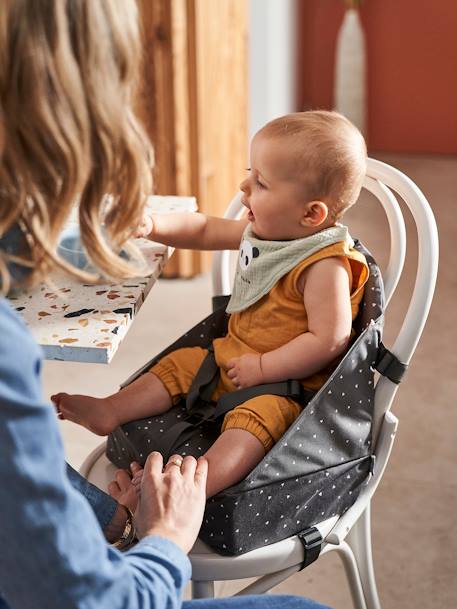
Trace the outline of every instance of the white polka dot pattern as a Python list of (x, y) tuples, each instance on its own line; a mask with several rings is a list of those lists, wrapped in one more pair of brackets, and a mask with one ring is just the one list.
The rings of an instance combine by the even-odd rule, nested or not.
[[(327, 382), (304, 409), (295, 422), (253, 471), (240, 483), (208, 500), (200, 537), (219, 552), (234, 555), (242, 553), (298, 533), (322, 520), (345, 512), (355, 500), (372, 467), (371, 446), (371, 426), (375, 387), (374, 368), (382, 332), (384, 299), (381, 275), (371, 256), (363, 247), (357, 244), (357, 248), (366, 255), (370, 268), (370, 276), (364, 295), (364, 304), (354, 326), (359, 335)], [(125, 425), (109, 437), (107, 456), (116, 464), (125, 466), (141, 452), (145, 455), (152, 450), (160, 429), (169, 429), (172, 424), (185, 418), (185, 408), (179, 404), (169, 412), (158, 417)], [(223, 334), (226, 317), (220, 310), (202, 322), (169, 348), (166, 352), (185, 346), (197, 345), (206, 346), (216, 337)], [(180, 453), (198, 456), (206, 451), (217, 436), (217, 429), (202, 425), (182, 442)], [(143, 370), (165, 354), (164, 352), (146, 365)]]

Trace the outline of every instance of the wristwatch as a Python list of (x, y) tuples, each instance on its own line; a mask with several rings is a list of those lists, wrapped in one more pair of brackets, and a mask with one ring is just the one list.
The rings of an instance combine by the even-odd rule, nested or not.
[(137, 540), (136, 536), (136, 532), (133, 520), (133, 515), (131, 511), (127, 506), (123, 506), (127, 513), (127, 517), (123, 533), (118, 540), (112, 543), (111, 545), (121, 551), (129, 548)]

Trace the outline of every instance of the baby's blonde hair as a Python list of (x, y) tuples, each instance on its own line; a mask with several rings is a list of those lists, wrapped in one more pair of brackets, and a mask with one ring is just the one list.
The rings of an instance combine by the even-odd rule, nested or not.
[[(57, 266), (86, 281), (96, 277), (79, 271), (58, 258), (55, 252), (57, 239), (73, 205), (78, 204), (82, 241), (93, 263), (107, 276), (114, 279), (131, 276), (135, 269), (117, 254), (141, 219), (146, 194), (151, 190), (152, 149), (130, 108), (132, 88), (139, 64), (140, 44), (135, 0), (3, 0), (0, 15), (0, 238), (16, 225), (22, 229), (27, 245), (22, 256), (12, 256), (0, 250), (0, 290), (7, 291), (11, 279), (7, 264), (13, 261), (32, 268), (27, 283), (35, 282)], [(104, 214), (104, 197), (111, 194), (111, 204), (104, 238), (100, 229)]]
[(306, 200), (323, 200), (328, 206), (332, 221), (339, 219), (348, 208), (355, 203), (360, 193), (366, 171), (366, 163), (367, 153), (365, 141), (359, 130), (344, 116), (336, 112), (318, 110), (294, 113), (280, 117), (269, 122), (258, 132), (265, 137), (287, 137), (287, 145), (291, 146), (296, 159), (291, 170), (304, 181)]

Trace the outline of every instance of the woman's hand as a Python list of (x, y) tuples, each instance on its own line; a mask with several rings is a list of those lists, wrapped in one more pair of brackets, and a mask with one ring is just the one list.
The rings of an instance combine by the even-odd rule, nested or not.
[(227, 374), (233, 383), (238, 388), (243, 388), (258, 385), (264, 382), (261, 364), (261, 355), (254, 353), (248, 353), (239, 357), (233, 358), (228, 361), (228, 367)]
[(164, 469), (162, 457), (159, 452), (152, 452), (147, 459), (141, 481), (140, 499), (135, 518), (135, 524), (139, 538), (151, 535), (156, 535), (169, 539), (178, 545), (185, 553), (189, 552), (198, 535), (203, 517), (206, 498), (206, 481), (208, 469), (208, 462), (202, 457), (197, 460), (190, 456), (183, 458), (178, 455), (172, 455)]

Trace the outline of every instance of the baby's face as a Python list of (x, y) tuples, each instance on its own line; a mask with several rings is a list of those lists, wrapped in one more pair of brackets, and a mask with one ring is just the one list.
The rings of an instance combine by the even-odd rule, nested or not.
[(303, 216), (306, 201), (303, 184), (296, 172), (296, 155), (284, 138), (267, 136), (260, 133), (255, 136), (251, 145), (251, 164), (249, 174), (239, 187), (243, 191), (242, 202), (249, 210), (248, 218), (252, 225), (252, 230), (257, 237), (267, 240), (289, 240), (303, 236), (303, 226), (299, 223)]

